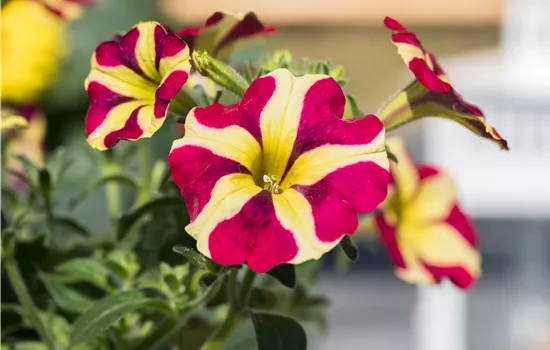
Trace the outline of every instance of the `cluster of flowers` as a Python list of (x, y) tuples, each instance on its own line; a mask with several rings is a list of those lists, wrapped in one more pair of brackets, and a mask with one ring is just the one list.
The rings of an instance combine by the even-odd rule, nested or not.
[[(174, 141), (168, 160), (173, 179), (184, 197), (191, 221), (186, 230), (197, 242), (198, 250), (218, 263), (228, 265), (246, 263), (255, 272), (265, 272), (282, 263), (296, 264), (319, 258), (336, 246), (344, 236), (355, 233), (359, 223), (358, 214), (370, 214), (366, 220), (372, 219), (396, 266), (397, 275), (408, 282), (430, 284), (448, 278), (459, 287), (469, 288), (480, 275), (480, 259), (475, 229), (458, 205), (452, 177), (434, 166), (414, 164), (400, 139), (385, 139), (385, 132), (424, 116), (436, 116), (451, 119), (507, 150), (507, 143), (487, 122), (479, 109), (463, 100), (430, 52), (425, 50), (415, 35), (389, 16), (385, 22), (399, 53), (416, 79), (384, 106), (378, 116), (369, 115), (359, 118), (344, 118), (347, 99), (337, 81), (328, 75), (308, 74), (297, 76), (288, 69), (278, 68), (246, 85), (239, 102), (228, 106), (217, 103), (198, 107), (189, 92), (198, 84), (215, 93), (217, 84), (229, 86), (238, 74), (222, 63), (241, 46), (275, 32), (275, 28), (264, 26), (252, 12), (241, 17), (219, 12), (211, 16), (203, 26), (173, 31), (155, 22), (142, 22), (123, 35), (117, 35), (97, 47), (91, 61), (91, 71), (85, 82), (90, 104), (85, 123), (87, 141), (94, 149), (105, 150), (115, 146), (120, 140), (135, 140), (151, 137), (163, 124), (169, 113), (185, 116), (185, 132), (182, 138)], [(397, 161), (388, 159), (388, 154), (394, 155)]]

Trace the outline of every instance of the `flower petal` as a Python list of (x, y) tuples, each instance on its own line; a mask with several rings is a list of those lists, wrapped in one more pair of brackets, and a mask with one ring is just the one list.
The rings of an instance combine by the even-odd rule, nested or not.
[(260, 273), (264, 273), (278, 265), (291, 261), (298, 251), (294, 238), (291, 232), (283, 227), (277, 218), (272, 197), (277, 196), (267, 191), (261, 191), (244, 205), (239, 213), (231, 218), (219, 223), (209, 236), (209, 249), (212, 259), (217, 262), (226, 265), (240, 264), (246, 262), (253, 271)]
[(183, 40), (189, 44), (192, 50), (205, 50), (214, 57), (222, 61), (228, 58), (239, 49), (251, 43), (252, 41), (260, 39), (266, 34), (270, 34), (275, 32), (275, 27), (266, 27), (262, 24), (254, 13), (250, 12), (243, 15), (234, 15), (222, 12), (216, 12), (207, 19), (203, 27), (191, 27), (185, 28), (177, 33)]
[(487, 123), (484, 116), (479, 108), (464, 101), (462, 97), (452, 86), (449, 79), (437, 61), (434, 55), (424, 49), (414, 33), (410, 32), (394, 19), (387, 17), (384, 22), (389, 29), (396, 31), (392, 36), (392, 40), (397, 47), (400, 54), (417, 79), (394, 98), (382, 109), (379, 116), (388, 131), (422, 117), (433, 116), (451, 119), (463, 125), (475, 133), (497, 143), (501, 149), (508, 150), (507, 143), (493, 127)]
[(386, 219), (384, 213), (380, 212), (376, 215), (377, 225), (380, 230), (382, 239), (387, 246), (388, 252), (396, 267), (396, 274), (408, 283), (434, 284), (446, 276), (455, 284), (461, 288), (470, 288), (481, 273), (480, 266), (480, 256), (477, 250), (477, 238), (472, 224), (455, 204), (444, 221), (437, 223), (420, 223), (402, 222), (397, 227), (389, 223)]
[(396, 156), (398, 163), (391, 163), (391, 178), (397, 189), (397, 193), (401, 202), (406, 202), (410, 201), (420, 185), (420, 181), (417, 167), (407, 150), (403, 139), (399, 137), (394, 137), (387, 140), (386, 144), (390, 151)]
[(153, 22), (142, 22), (123, 36), (116, 37), (113, 41), (105, 42), (99, 45), (93, 55), (91, 64), (92, 69), (85, 83), (90, 101), (90, 106), (86, 120), (86, 130), (88, 141), (92, 147), (103, 150), (114, 146), (120, 139), (135, 140), (150, 136), (162, 126), (172, 99), (177, 102), (177, 97), (188, 78), (190, 68), (189, 51), (185, 43), (174, 34), (169, 34), (160, 24)]
[(451, 90), (451, 85), (446, 81), (439, 78), (434, 72), (434, 68), (428, 56), (428, 52), (423, 47), (414, 33), (409, 31), (397, 21), (390, 17), (386, 17), (384, 21), (386, 27), (397, 32), (392, 34), (392, 42), (397, 46), (399, 55), (401, 56), (411, 71), (422, 84), (431, 90), (439, 92), (447, 92)]
[(446, 220), (457, 200), (457, 195), (453, 179), (448, 173), (442, 172), (433, 167), (425, 166), (419, 168), (419, 173), (428, 174), (430, 175), (421, 179), (421, 183), (414, 197), (405, 207), (402, 214), (403, 220), (410, 222), (434, 222)]

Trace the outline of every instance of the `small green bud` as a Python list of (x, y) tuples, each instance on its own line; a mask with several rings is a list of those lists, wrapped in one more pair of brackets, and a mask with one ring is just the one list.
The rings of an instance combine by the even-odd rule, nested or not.
[(243, 96), (249, 85), (245, 79), (237, 73), (234, 69), (220, 61), (213, 58), (205, 51), (197, 50), (193, 52), (192, 57), (194, 64), (200, 74), (211, 79), (218, 84), (240, 96)]

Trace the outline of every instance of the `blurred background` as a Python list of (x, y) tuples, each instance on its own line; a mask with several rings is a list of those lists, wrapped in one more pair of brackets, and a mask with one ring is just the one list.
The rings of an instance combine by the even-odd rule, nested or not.
[[(504, 350), (550, 350), (550, 183), (548, 175), (550, 168), (550, 42), (550, 0), (341, 0), (337, 1), (305, 0), (254, 1), (250, 0), (101, 0), (80, 20), (72, 23), (68, 33), (72, 49), (56, 85), (44, 98), (48, 121), (48, 144), (52, 149), (70, 134), (72, 138), (83, 138), (83, 116), (87, 107), (83, 81), (89, 70), (89, 60), (96, 45), (118, 31), (126, 31), (138, 21), (157, 20), (175, 28), (201, 24), (213, 11), (224, 10), (235, 12), (254, 11), (264, 23), (278, 26), (278, 33), (268, 42), (266, 50), (288, 48), (295, 58), (328, 59), (345, 67), (347, 77), (353, 78), (345, 88), (355, 96), (363, 111), (375, 113), (381, 104), (412, 79), (390, 40), (390, 34), (381, 24), (385, 15), (393, 16), (417, 33), (426, 48), (435, 53), (457, 87), (469, 101), (480, 105), (488, 119), (509, 142), (511, 152), (501, 152), (495, 145), (471, 135), (460, 127), (442, 120), (431, 119), (399, 129), (417, 160), (430, 162), (449, 169), (455, 176), (465, 210), (474, 217), (481, 235), (484, 275), (473, 291), (464, 295), (446, 285), (430, 290), (410, 286), (395, 278), (384, 248), (372, 242), (362, 248), (361, 258), (346, 274), (335, 272), (332, 264), (327, 264), (319, 290), (331, 299), (328, 334), (314, 342), (312, 349), (327, 349)], [(156, 150), (160, 157), (168, 151), (162, 145)]]

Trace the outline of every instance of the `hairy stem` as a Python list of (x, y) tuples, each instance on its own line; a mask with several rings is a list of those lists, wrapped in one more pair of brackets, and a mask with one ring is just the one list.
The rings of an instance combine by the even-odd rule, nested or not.
[(21, 275), (18, 267), (13, 257), (10, 257), (5, 260), (5, 266), (9, 280), (24, 310), (27, 317), (49, 349), (56, 350), (58, 349), (55, 339), (49, 328), (44, 323), (37, 311), (37, 309), (32, 299)]

